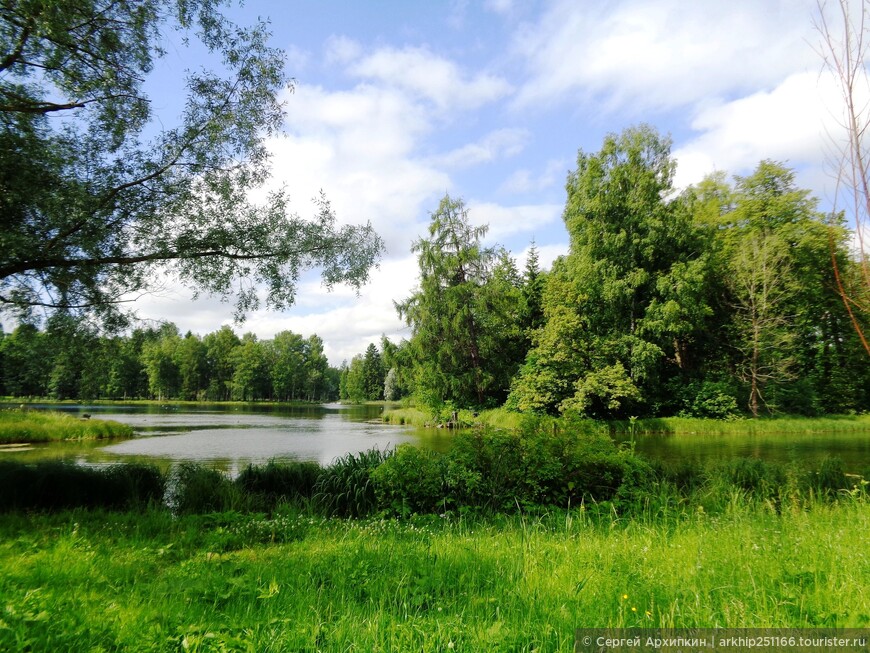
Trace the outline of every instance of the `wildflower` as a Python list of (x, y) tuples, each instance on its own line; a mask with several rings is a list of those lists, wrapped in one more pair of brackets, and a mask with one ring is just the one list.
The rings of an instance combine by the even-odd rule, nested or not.
[(622, 597), (623, 601), (624, 600), (628, 599), (628, 595), (627, 594), (623, 594)]

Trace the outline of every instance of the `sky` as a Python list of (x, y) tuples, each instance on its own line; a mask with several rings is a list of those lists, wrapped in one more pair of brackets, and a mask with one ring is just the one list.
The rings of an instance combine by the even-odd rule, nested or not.
[[(270, 19), (274, 45), (287, 51), (287, 70), (297, 83), (286, 97), (285, 135), (270, 141), (274, 185), (288, 189), (295, 213), (314, 215), (313, 199), (322, 189), (343, 224), (371, 223), (386, 243), (386, 252), (361, 293), (342, 287), (326, 292), (315, 273), (302, 279), (296, 305), (285, 312), (254, 311), (241, 326), (232, 322), (232, 307), (208, 296), (192, 302), (189, 291), (173, 284), (137, 303), (140, 318), (172, 320), (182, 330), (204, 335), (228, 323), (240, 334), (249, 330), (264, 340), (283, 330), (322, 337), (330, 363), (336, 367), (385, 335), (396, 343), (411, 331), (397, 316), (393, 302), (409, 297), (416, 284), (417, 264), (410, 245), (426, 234), (430, 216), (445, 193), (464, 200), (472, 223), (490, 225), (486, 243), (507, 247), (521, 266), (533, 240), (544, 268), (568, 250), (568, 236), (561, 218), (567, 174), (575, 167), (578, 150), (597, 152), (605, 136), (644, 122), (672, 137), (680, 189), (717, 170), (732, 175), (748, 175), (762, 159), (773, 159), (796, 169), (798, 185), (812, 190), (824, 206), (832, 186), (825, 156), (838, 133), (836, 87), (823, 71), (814, 24), (816, 0), (550, 0), (340, 1), (334, 0), (249, 0), (228, 12), (238, 24), (249, 24), (258, 17)], [(174, 99), (169, 91), (197, 61), (195, 52), (174, 43), (149, 82), (156, 111), (171, 115)]]

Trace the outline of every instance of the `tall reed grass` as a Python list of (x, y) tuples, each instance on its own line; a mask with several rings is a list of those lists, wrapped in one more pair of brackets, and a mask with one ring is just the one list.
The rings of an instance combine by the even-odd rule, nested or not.
[(131, 437), (133, 433), (132, 427), (111, 420), (93, 419), (82, 419), (59, 412), (9, 409), (11, 410), (0, 410), (0, 444), (35, 442), (46, 442), (56, 440), (77, 440)]

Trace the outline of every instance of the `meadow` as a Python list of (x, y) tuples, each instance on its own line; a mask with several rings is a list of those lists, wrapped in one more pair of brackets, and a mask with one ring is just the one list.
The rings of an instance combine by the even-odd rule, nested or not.
[(231, 512), (175, 517), (163, 509), (134, 512), (73, 511), (56, 514), (9, 514), (0, 519), (0, 649), (39, 651), (127, 650), (132, 651), (536, 651), (572, 650), (574, 628), (611, 626), (688, 627), (868, 627), (870, 623), (870, 561), (864, 543), (870, 524), (870, 506), (861, 498), (824, 502), (780, 512), (737, 493), (729, 497), (724, 511), (713, 516), (696, 507), (675, 507), (670, 513), (625, 518), (577, 509), (533, 515), (471, 516), (439, 515), (351, 520), (321, 517), (291, 509), (268, 515)]
[(315, 463), (273, 463), (245, 468), (236, 479), (188, 462), (167, 472), (138, 464), (93, 469), (60, 462), (0, 465), (0, 650), (53, 651), (571, 651), (576, 627), (870, 627), (870, 557), (865, 546), (870, 519), (867, 481), (830, 458), (813, 468), (743, 459), (673, 466), (649, 464), (598, 432), (552, 428), (541, 421), (511, 433), (484, 428), (457, 434), (449, 453), (407, 447), (344, 456), (325, 468)]

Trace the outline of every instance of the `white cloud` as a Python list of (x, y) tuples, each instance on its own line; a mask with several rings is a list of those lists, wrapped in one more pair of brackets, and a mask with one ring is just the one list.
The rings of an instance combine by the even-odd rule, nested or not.
[(772, 84), (789, 72), (816, 64), (816, 56), (807, 42), (812, 36), (811, 16), (815, 5), (811, 0), (773, 0), (761, 3), (754, 0), (734, 0), (730, 2), (685, 2), (681, 0), (628, 0), (617, 3), (578, 3), (573, 0), (562, 0), (553, 4), (537, 23), (525, 26), (515, 41), (515, 55), (526, 63), (530, 78), (518, 94), (519, 106), (577, 98), (603, 100), (608, 104), (638, 112), (644, 109), (664, 109), (688, 105), (708, 97), (723, 97)]
[(288, 106), (287, 136), (272, 141), (274, 183), (286, 185), (294, 199), (294, 207), (303, 217), (309, 208), (308, 201), (322, 189), (331, 203), (340, 222), (357, 224), (369, 221), (386, 241), (389, 255), (400, 255), (407, 252), (424, 208), (452, 186), (447, 173), (416, 156), (420, 139), (431, 130), (431, 120), (424, 110), (399, 91), (365, 84), (348, 90), (330, 92), (319, 87), (300, 86)]
[(524, 168), (514, 171), (501, 185), (498, 192), (512, 194), (522, 194), (544, 190), (565, 183), (570, 166), (567, 160), (553, 159), (547, 162), (542, 172), (534, 171)]
[(333, 35), (325, 42), (325, 61), (329, 64), (347, 64), (360, 56), (362, 52), (362, 47), (358, 42), (343, 35)]
[(554, 204), (531, 205), (507, 207), (492, 203), (470, 201), (468, 205), (469, 221), (475, 225), (487, 224), (489, 228), (487, 240), (497, 242), (504, 237), (525, 233), (534, 237), (536, 230), (542, 229), (555, 222), (561, 217), (563, 206)]
[(471, 76), (466, 75), (454, 62), (433, 53), (424, 47), (408, 47), (401, 49), (384, 47), (363, 58), (349, 68), (350, 72), (364, 79), (375, 81), (386, 86), (401, 89), (433, 103), (442, 111), (463, 110), (473, 109), (503, 98), (512, 91), (511, 85), (501, 77), (481, 72)]
[(439, 156), (435, 158), (435, 162), (440, 165), (451, 168), (467, 167), (490, 162), (500, 159), (517, 155), (522, 151), (529, 139), (529, 131), (522, 129), (501, 129), (489, 133), (477, 142), (471, 143)]
[(512, 13), (514, 9), (515, 0), (488, 0), (484, 3), (487, 9), (495, 13), (503, 15), (508, 15)]
[(763, 159), (774, 159), (795, 166), (810, 164), (819, 168), (824, 167), (824, 155), (828, 133), (836, 133), (837, 90), (830, 75), (807, 72), (790, 75), (770, 91), (760, 91), (730, 102), (712, 104), (700, 110), (690, 125), (699, 135), (676, 149), (673, 154), (678, 161), (676, 183), (679, 188), (696, 182), (714, 170), (724, 170), (731, 174), (743, 174), (752, 169)]

